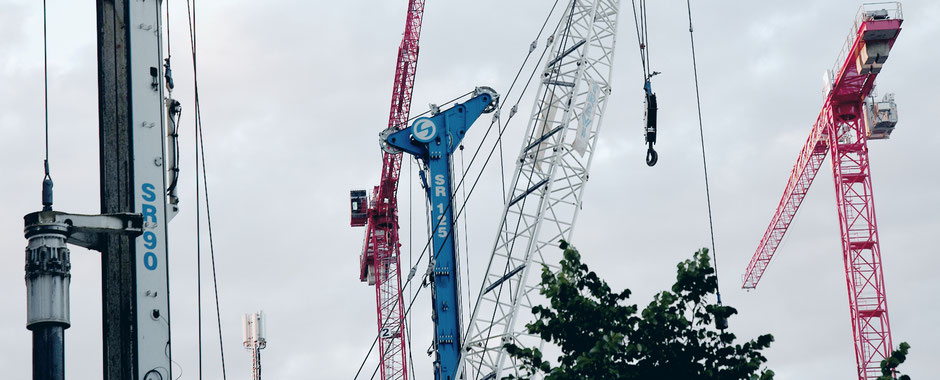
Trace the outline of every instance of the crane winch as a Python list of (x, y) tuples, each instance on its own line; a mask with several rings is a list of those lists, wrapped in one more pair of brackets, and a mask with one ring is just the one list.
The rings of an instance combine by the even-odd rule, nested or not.
[(902, 16), (900, 2), (866, 4), (860, 7), (850, 34), (834, 69), (826, 72), (823, 106), (792, 170), (782, 198), (744, 275), (743, 288), (751, 289), (757, 286), (800, 206), (827, 154), (831, 154), (842, 245), (857, 366), (857, 375), (860, 380), (881, 377), (880, 362), (891, 355), (892, 346), (879, 240), (875, 216), (868, 148), (868, 140), (888, 138), (897, 121), (896, 108), (891, 95), (880, 102), (866, 102), (901, 28)]

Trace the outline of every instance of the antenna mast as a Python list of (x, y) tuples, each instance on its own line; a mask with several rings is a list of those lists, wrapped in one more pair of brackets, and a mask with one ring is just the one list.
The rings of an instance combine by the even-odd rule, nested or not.
[(242, 318), (243, 326), (243, 345), (251, 353), (252, 373), (251, 380), (261, 380), (261, 361), (260, 350), (266, 348), (266, 339), (264, 335), (264, 315), (262, 311), (250, 314), (244, 314)]

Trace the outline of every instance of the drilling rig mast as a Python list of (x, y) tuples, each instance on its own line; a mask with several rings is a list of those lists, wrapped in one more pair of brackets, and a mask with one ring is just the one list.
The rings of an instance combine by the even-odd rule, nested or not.
[[(374, 187), (370, 203), (365, 190), (351, 190), (351, 227), (366, 226), (366, 233), (360, 258), (360, 280), (374, 286), (376, 293), (377, 320), (379, 337), (378, 342), (381, 380), (407, 379), (407, 350), (405, 340), (404, 309), (401, 288), (399, 252), (400, 248), (397, 201), (397, 189), (402, 159), (401, 153), (384, 152), (380, 184)], [(389, 131), (407, 128), (418, 56), (418, 46), (424, 9), (425, 0), (409, 0), (403, 39), (399, 48), (388, 123)]]
[(101, 215), (84, 215), (52, 210), (52, 188), (47, 163), (48, 190), (43, 183), (43, 210), (25, 215), (27, 304), (27, 328), (33, 331), (33, 379), (64, 380), (64, 329), (70, 327), (69, 313), (70, 257), (67, 243), (101, 252), (103, 379), (108, 380), (139, 379), (173, 379), (170, 328), (167, 222), (176, 214), (175, 192), (168, 186), (169, 169), (178, 169), (176, 159), (167, 155), (166, 122), (170, 74), (164, 71), (161, 1), (97, 0), (100, 203)]
[(426, 190), (430, 205), (430, 221), (432, 255), (429, 260), (433, 269), (429, 281), (431, 286), (433, 310), (432, 316), (435, 332), (431, 349), (434, 353), (434, 380), (457, 380), (462, 340), (460, 270), (456, 254), (455, 214), (453, 207), (453, 184), (452, 155), (457, 149), (469, 129), (481, 114), (495, 111), (498, 104), (498, 94), (489, 87), (476, 87), (472, 99), (429, 117), (418, 118), (408, 130), (393, 130), (390, 134), (383, 134), (385, 140), (382, 146), (385, 151), (401, 151), (415, 156), (423, 165), (422, 171), (431, 181)]
[(896, 108), (890, 95), (881, 102), (865, 102), (870, 98), (875, 79), (882, 67), (900, 31), (902, 16), (900, 2), (864, 4), (856, 16), (855, 23), (835, 67), (825, 75), (824, 104), (792, 171), (784, 193), (769, 226), (745, 272), (743, 289), (755, 288), (771, 260), (827, 154), (831, 155), (846, 277), (859, 380), (881, 377), (880, 362), (890, 356), (892, 347), (877, 227), (874, 209), (867, 140), (888, 138), (896, 123)]

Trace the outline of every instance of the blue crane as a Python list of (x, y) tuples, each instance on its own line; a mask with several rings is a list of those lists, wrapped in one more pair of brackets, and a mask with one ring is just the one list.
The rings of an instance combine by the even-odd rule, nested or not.
[(432, 290), (433, 318), (435, 329), (433, 348), (435, 352), (435, 380), (453, 380), (457, 378), (456, 373), (460, 357), (461, 335), (458, 261), (455, 256), (454, 229), (454, 216), (452, 200), (452, 186), (451, 155), (459, 146), (467, 131), (480, 115), (494, 111), (499, 97), (491, 88), (478, 87), (469, 101), (456, 105), (431, 117), (418, 118), (408, 128), (386, 135), (384, 141), (386, 150), (398, 150), (412, 155), (421, 161), (431, 181), (425, 186), (431, 207), (432, 247), (431, 263), (433, 270)]

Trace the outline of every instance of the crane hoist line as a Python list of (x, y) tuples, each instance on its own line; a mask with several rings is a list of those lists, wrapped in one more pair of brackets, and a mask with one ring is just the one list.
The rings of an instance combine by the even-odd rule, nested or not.
[(644, 135), (645, 141), (648, 147), (647, 151), (646, 160), (647, 165), (651, 167), (655, 165), (658, 161), (658, 153), (653, 149), (657, 139), (657, 115), (658, 107), (656, 95), (652, 89), (651, 78), (662, 73), (655, 71), (651, 71), (650, 64), (648, 44), (648, 34), (646, 9), (646, 0), (639, 0), (639, 8), (636, 0), (631, 0), (636, 28), (637, 39), (643, 72), (644, 108), (645, 116)]

